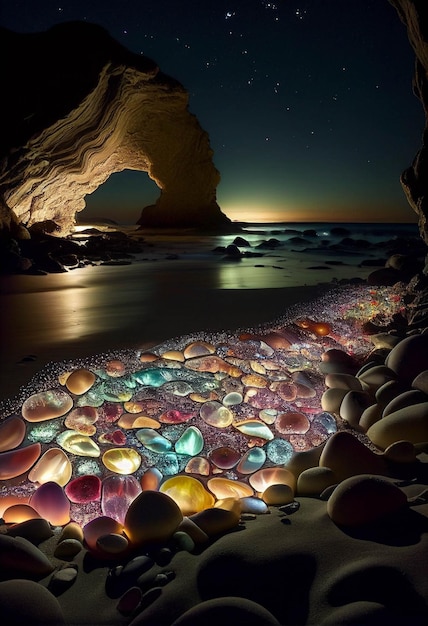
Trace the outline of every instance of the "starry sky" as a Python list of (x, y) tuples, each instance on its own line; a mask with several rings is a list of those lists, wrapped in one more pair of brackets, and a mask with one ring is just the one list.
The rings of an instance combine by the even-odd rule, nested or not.
[[(19, 32), (40, 32), (61, 21), (84, 20), (104, 26), (111, 35), (135, 53), (147, 55), (157, 62), (162, 71), (179, 80), (190, 93), (189, 108), (209, 135), (215, 164), (222, 178), (216, 194), (221, 209), (233, 220), (263, 222), (286, 221), (365, 221), (410, 222), (417, 218), (407, 203), (399, 181), (400, 173), (411, 163), (421, 143), (424, 120), (422, 106), (412, 92), (414, 55), (396, 10), (385, 0), (85, 0), (15, 0), (0, 4), (0, 25)], [(103, 216), (134, 224), (144, 206), (154, 203), (160, 191), (145, 173), (129, 171), (114, 175), (87, 199), (86, 217)]]

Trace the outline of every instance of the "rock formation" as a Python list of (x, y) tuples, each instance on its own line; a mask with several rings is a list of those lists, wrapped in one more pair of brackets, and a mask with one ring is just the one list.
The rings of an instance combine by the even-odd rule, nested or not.
[(395, 8), (406, 27), (410, 43), (414, 50), (416, 56), (413, 89), (416, 96), (420, 99), (425, 113), (426, 121), (422, 145), (411, 166), (404, 171), (401, 177), (401, 183), (410, 204), (418, 216), (420, 233), (424, 241), (428, 244), (428, 5), (426, 0), (388, 0)]
[(128, 51), (99, 26), (82, 22), (59, 24), (44, 33), (20, 34), (1, 28), (0, 45), (0, 72), (3, 88), (2, 106), (3, 110), (0, 137), (0, 232), (22, 239), (28, 237), (28, 228), (36, 224), (46, 225), (52, 234), (65, 235), (73, 229), (76, 213), (85, 209), (85, 196), (93, 192), (114, 173), (129, 169), (146, 172), (161, 189), (156, 205), (143, 210), (139, 223), (144, 226), (225, 228), (231, 222), (221, 211), (216, 201), (216, 190), (220, 177), (213, 163), (208, 136), (188, 109), (188, 94), (181, 84), (161, 72), (153, 60)]

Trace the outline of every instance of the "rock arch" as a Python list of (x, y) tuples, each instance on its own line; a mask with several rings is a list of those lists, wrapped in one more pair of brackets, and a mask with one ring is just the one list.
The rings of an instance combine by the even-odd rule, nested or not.
[(19, 237), (25, 237), (26, 227), (45, 222), (56, 223), (57, 234), (64, 235), (73, 229), (76, 213), (84, 209), (86, 196), (105, 182), (112, 173), (128, 169), (146, 171), (161, 189), (156, 205), (143, 209), (139, 224), (151, 227), (185, 227), (216, 228), (227, 227), (230, 221), (217, 204), (216, 191), (220, 176), (214, 165), (208, 136), (188, 109), (188, 93), (180, 83), (161, 72), (153, 60), (132, 53), (112, 39), (102, 27), (82, 22), (59, 24), (44, 33), (20, 34), (2, 29), (0, 34), (3, 83), (7, 88), (0, 144), (0, 227)]

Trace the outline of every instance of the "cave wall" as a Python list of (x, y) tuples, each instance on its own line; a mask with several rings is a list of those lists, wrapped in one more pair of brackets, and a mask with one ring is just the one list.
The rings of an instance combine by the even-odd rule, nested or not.
[(144, 226), (163, 227), (221, 227), (230, 223), (216, 202), (216, 188), (221, 178), (214, 165), (208, 136), (188, 109), (188, 93), (180, 83), (161, 72), (154, 60), (132, 53), (115, 41), (100, 27), (83, 21), (58, 25), (43, 33), (19, 34), (0, 28), (0, 78), (5, 96), (0, 133), (0, 229), (23, 239), (31, 225), (54, 221), (57, 235), (65, 235), (73, 230), (76, 213), (85, 209), (85, 196), (93, 192), (114, 173), (129, 169), (145, 172), (159, 185), (160, 195), (156, 205), (143, 210), (139, 223)]
[(394, 6), (400, 18), (406, 27), (409, 41), (415, 53), (415, 67), (413, 83), (413, 89), (416, 96), (420, 99), (425, 115), (425, 126), (422, 139), (422, 145), (411, 165), (401, 174), (401, 183), (409, 203), (418, 216), (419, 230), (424, 241), (428, 246), (428, 4), (427, 0), (389, 0), (390, 4)]

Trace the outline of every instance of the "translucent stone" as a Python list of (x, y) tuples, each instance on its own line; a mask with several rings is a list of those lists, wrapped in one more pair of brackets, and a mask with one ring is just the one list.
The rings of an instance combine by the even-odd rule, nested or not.
[(185, 358), (188, 359), (201, 356), (214, 354), (216, 350), (214, 345), (204, 341), (197, 341), (191, 343), (186, 346), (183, 352)]
[(176, 361), (180, 362), (184, 362), (185, 358), (183, 352), (182, 352), (178, 350), (167, 350), (161, 354), (161, 357), (168, 360)]
[(260, 375), (254, 373), (252, 374), (248, 374), (241, 377), (241, 381), (244, 386), (251, 387), (262, 388), (266, 387), (268, 382), (267, 379)]
[(175, 476), (165, 481), (160, 487), (159, 491), (171, 497), (178, 505), (183, 515), (190, 515), (213, 506), (215, 501), (213, 496), (208, 492), (200, 481), (190, 476)]
[(254, 492), (250, 485), (246, 483), (221, 477), (209, 479), (207, 485), (210, 491), (214, 494), (217, 499), (229, 498), (230, 497), (239, 498), (253, 496)]
[(148, 428), (144, 428), (136, 431), (136, 437), (145, 447), (153, 452), (160, 453), (164, 453), (170, 451), (172, 448), (172, 443), (155, 430)]
[(105, 370), (108, 375), (112, 377), (119, 377), (124, 375), (126, 371), (125, 364), (119, 360), (114, 359), (107, 362), (105, 366)]
[(103, 514), (123, 524), (125, 519), (126, 513), (131, 503), (141, 492), (142, 488), (138, 480), (133, 476), (128, 475), (126, 476), (109, 476), (103, 480), (102, 487), (102, 495), (101, 506)]
[(263, 465), (266, 459), (266, 453), (264, 449), (259, 447), (254, 447), (246, 452), (237, 466), (236, 469), (239, 473), (244, 474), (249, 474), (254, 472), (260, 469)]
[(172, 409), (165, 412), (158, 418), (161, 423), (171, 424), (175, 424), (184, 423), (195, 417), (195, 413), (183, 412), (176, 409)]
[(279, 412), (275, 409), (264, 409), (259, 412), (259, 416), (262, 421), (269, 425), (273, 424)]
[(233, 413), (219, 402), (215, 401), (208, 401), (200, 407), (200, 416), (206, 424), (220, 428), (226, 428), (232, 424), (234, 417)]
[(247, 420), (234, 424), (235, 428), (244, 434), (253, 437), (263, 439), (268, 441), (274, 438), (272, 431), (267, 427), (267, 425), (257, 420)]
[(41, 452), (41, 447), (40, 443), (35, 443), (25, 447), (1, 453), (0, 454), (0, 480), (8, 480), (16, 477), (26, 472), (30, 469), (40, 456)]
[(304, 434), (310, 429), (310, 423), (308, 417), (301, 412), (290, 412), (292, 411), (279, 414), (275, 422), (275, 429), (282, 434)]
[(141, 476), (140, 483), (143, 490), (150, 490), (157, 491), (162, 480), (163, 476), (159, 469), (155, 467), (151, 467)]
[(314, 422), (318, 423), (325, 429), (328, 434), (334, 434), (337, 430), (337, 424), (336, 420), (333, 415), (327, 412), (323, 412), (318, 414), (314, 417)]
[(191, 456), (195, 456), (199, 454), (203, 448), (204, 444), (204, 440), (203, 436), (201, 432), (196, 426), (191, 426), (184, 431), (184, 432), (176, 442), (175, 445), (175, 450), (177, 454), (183, 454)]
[(125, 445), (127, 441), (126, 435), (122, 431), (118, 429), (111, 432), (102, 433), (98, 439), (99, 443), (106, 444), (104, 443), (112, 444), (116, 446)]
[(274, 467), (272, 468), (268, 468), (260, 469), (249, 477), (249, 482), (256, 492), (263, 493), (270, 485), (277, 484), (284, 484), (290, 486), (295, 492), (296, 486), (296, 479), (293, 473), (285, 468)]
[(179, 466), (178, 459), (176, 454), (172, 452), (168, 452), (163, 454), (158, 463), (159, 468), (164, 475), (171, 476), (178, 474), (179, 470)]
[(65, 418), (64, 424), (67, 428), (89, 436), (95, 434), (96, 430), (95, 423), (98, 419), (98, 413), (96, 407), (86, 406), (84, 407), (79, 407), (72, 410)]
[(173, 380), (173, 370), (164, 369), (160, 368), (150, 369), (141, 370), (132, 374), (133, 378), (140, 384), (152, 387), (158, 387), (162, 386), (165, 382)]
[(66, 485), (64, 491), (71, 502), (81, 504), (100, 500), (101, 496), (101, 481), (99, 477), (94, 475), (85, 475), (74, 479)]
[(198, 474), (204, 476), (208, 476), (210, 473), (210, 464), (208, 460), (204, 457), (192, 457), (188, 462), (185, 467), (185, 472), (191, 474)]
[(238, 405), (242, 403), (243, 399), (243, 397), (241, 393), (237, 392), (231, 392), (227, 394), (226, 394), (223, 399), (223, 403), (226, 407)]
[(39, 422), (59, 417), (65, 415), (73, 406), (73, 400), (64, 390), (51, 390), (34, 394), (25, 400), (22, 406), (22, 416), (29, 422)]
[(39, 513), (32, 507), (27, 504), (17, 504), (6, 508), (2, 516), (5, 523), (10, 524), (10, 523), (17, 524), (33, 519), (40, 519)]
[(227, 446), (222, 446), (211, 451), (210, 455), (210, 459), (214, 465), (223, 470), (227, 470), (232, 468), (237, 465), (241, 457), (241, 455), (235, 450)]
[(283, 439), (276, 438), (266, 444), (266, 454), (268, 459), (273, 463), (278, 465), (285, 464), (290, 460), (294, 453), (294, 449), (292, 445), (287, 440)]
[(70, 453), (79, 456), (86, 456), (95, 458), (100, 456), (100, 449), (96, 443), (88, 436), (72, 430), (66, 430), (59, 434), (55, 441), (65, 450)]
[(308, 318), (303, 318), (303, 319), (296, 321), (296, 325), (305, 330), (308, 330), (318, 336), (325, 336), (331, 333), (331, 326), (326, 322), (318, 322)]
[(11, 450), (19, 446), (22, 442), (26, 433), (26, 426), (24, 421), (20, 417), (12, 416), (0, 424), (0, 452)]
[(155, 429), (160, 428), (161, 425), (159, 421), (147, 416), (143, 414), (122, 414), (117, 423), (120, 427), (125, 429), (142, 428), (146, 428)]
[(70, 502), (66, 496), (61, 486), (54, 482), (48, 482), (41, 485), (33, 494), (30, 499), (29, 503), (40, 515), (54, 526), (62, 526), (66, 524), (70, 521)]
[(212, 355), (210, 356), (204, 356), (191, 359), (185, 363), (186, 367), (194, 371), (216, 373), (221, 372), (233, 377), (238, 377), (242, 375), (242, 369), (228, 363), (216, 355)]
[(131, 448), (112, 448), (104, 453), (102, 457), (103, 464), (110, 470), (119, 474), (126, 475), (134, 473), (141, 465), (141, 457), (135, 449)]
[(81, 395), (89, 390), (93, 385), (96, 379), (96, 377), (94, 373), (86, 369), (79, 369), (72, 372), (71, 373), (66, 380), (65, 384), (68, 390), (72, 393), (76, 395)]
[(63, 487), (69, 482), (72, 474), (72, 465), (66, 454), (59, 448), (49, 448), (42, 456), (29, 472), (28, 479), (32, 482), (42, 484), (49, 482), (54, 482)]

